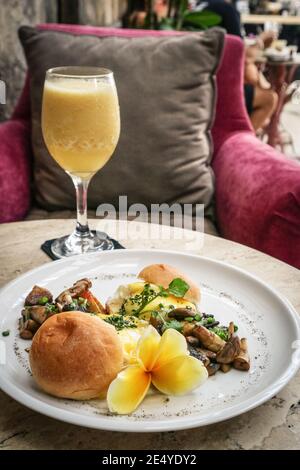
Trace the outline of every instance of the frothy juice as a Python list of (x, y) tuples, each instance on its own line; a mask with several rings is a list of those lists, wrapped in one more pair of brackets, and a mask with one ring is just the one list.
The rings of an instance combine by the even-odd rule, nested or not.
[(114, 151), (119, 138), (120, 126), (119, 106), (116, 88), (96, 79), (90, 80), (63, 79), (56, 82), (45, 81), (42, 112), (42, 125), (43, 135), (48, 151), (61, 167), (70, 173), (82, 177), (88, 177), (102, 168), (109, 159)]

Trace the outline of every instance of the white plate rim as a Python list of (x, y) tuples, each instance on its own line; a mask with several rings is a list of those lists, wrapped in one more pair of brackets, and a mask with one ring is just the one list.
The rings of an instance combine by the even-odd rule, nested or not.
[[(146, 421), (140, 422), (136, 421), (130, 422), (102, 416), (98, 417), (78, 415), (74, 411), (64, 410), (58, 410), (55, 406), (42, 402), (38, 399), (30, 396), (8, 381), (0, 373), (0, 388), (11, 397), (23, 405), (35, 411), (60, 421), (89, 428), (108, 431), (127, 432), (164, 432), (195, 428), (220, 422), (245, 413), (266, 402), (280, 391), (296, 374), (300, 366), (300, 354), (296, 359), (278, 379), (256, 395), (245, 400), (242, 404), (236, 403), (223, 410), (211, 413), (211, 418), (195, 416), (181, 417), (174, 423), (169, 419), (161, 420), (155, 424)], [(297, 339), (300, 340), (300, 321), (299, 314), (289, 301), (272, 287), (258, 277), (241, 268), (223, 261), (195, 254), (172, 250), (144, 249), (121, 249), (120, 253), (128, 252), (134, 254), (148, 253), (181, 256), (196, 259), (202, 259), (216, 266), (222, 266), (249, 278), (261, 286), (274, 296), (282, 303), (294, 324)], [(0, 289), (0, 296), (21, 280), (25, 279), (34, 273), (38, 273), (48, 267), (48, 262), (18, 276)], [(88, 259), (96, 256), (91, 254), (78, 255), (70, 260)], [(55, 260), (55, 265), (67, 263), (70, 259)], [(101, 252), (101, 256), (108, 256), (117, 250)]]

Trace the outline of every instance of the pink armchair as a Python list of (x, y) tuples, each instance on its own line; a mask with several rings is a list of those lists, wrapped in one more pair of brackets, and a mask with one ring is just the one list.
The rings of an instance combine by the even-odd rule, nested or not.
[[(245, 109), (243, 94), (243, 44), (239, 38), (227, 35), (223, 58), (217, 74), (217, 87), (218, 93), (216, 115), (212, 131), (214, 146), (213, 167), (216, 179), (216, 191), (215, 196), (218, 227), (221, 236), (244, 244), (274, 256), (300, 269), (300, 165), (296, 162), (288, 159), (267, 145), (263, 144), (255, 137)], [(30, 193), (31, 183), (31, 160), (29, 79), (27, 78), (22, 95), (10, 121), (0, 124), (0, 223), (21, 220), (29, 212), (31, 201)], [(77, 34), (136, 36), (175, 34), (171, 32), (99, 28), (86, 26), (46, 24), (39, 28), (60, 30)]]

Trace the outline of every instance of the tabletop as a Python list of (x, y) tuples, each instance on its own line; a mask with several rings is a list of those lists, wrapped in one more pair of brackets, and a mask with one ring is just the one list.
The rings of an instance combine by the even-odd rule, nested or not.
[[(0, 449), (128, 449), (180, 450), (199, 449), (300, 449), (300, 373), (298, 373), (280, 393), (261, 406), (242, 415), (223, 422), (196, 429), (162, 433), (122, 433), (94, 430), (63, 423), (30, 410), (0, 391)], [(239, 244), (213, 236), (179, 229), (162, 228), (154, 241), (151, 237), (153, 225), (136, 222), (97, 221), (91, 223), (92, 228), (102, 229), (118, 237), (126, 248), (158, 248), (176, 251), (187, 251), (223, 261), (243, 269), (257, 276), (277, 290), (289, 300), (300, 314), (300, 271), (269, 256)], [(53, 262), (41, 251), (40, 246), (45, 240), (70, 233), (73, 227), (73, 222), (69, 220), (43, 220), (0, 225), (0, 286), (28, 270), (48, 262)], [(130, 236), (134, 231), (135, 237)]]
[(284, 25), (300, 25), (300, 16), (295, 16), (291, 15), (287, 16), (281, 15), (273, 15), (267, 14), (269, 15), (249, 14), (243, 14), (241, 17), (242, 23), (247, 24), (255, 24), (274, 23)]
[(276, 67), (277, 66), (282, 66), (289, 67), (296, 66), (294, 67), (300, 66), (300, 54), (295, 54), (295, 56), (287, 60), (281, 59), (274, 59), (266, 54), (265, 54), (262, 56), (266, 59), (268, 66)]

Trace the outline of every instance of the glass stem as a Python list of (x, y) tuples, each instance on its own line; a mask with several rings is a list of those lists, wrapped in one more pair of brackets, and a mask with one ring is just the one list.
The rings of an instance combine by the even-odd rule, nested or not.
[(91, 178), (83, 178), (76, 176), (72, 175), (72, 179), (75, 186), (76, 192), (77, 216), (76, 228), (74, 234), (78, 237), (83, 238), (91, 236), (90, 231), (88, 224), (87, 215), (87, 194), (88, 186)]

